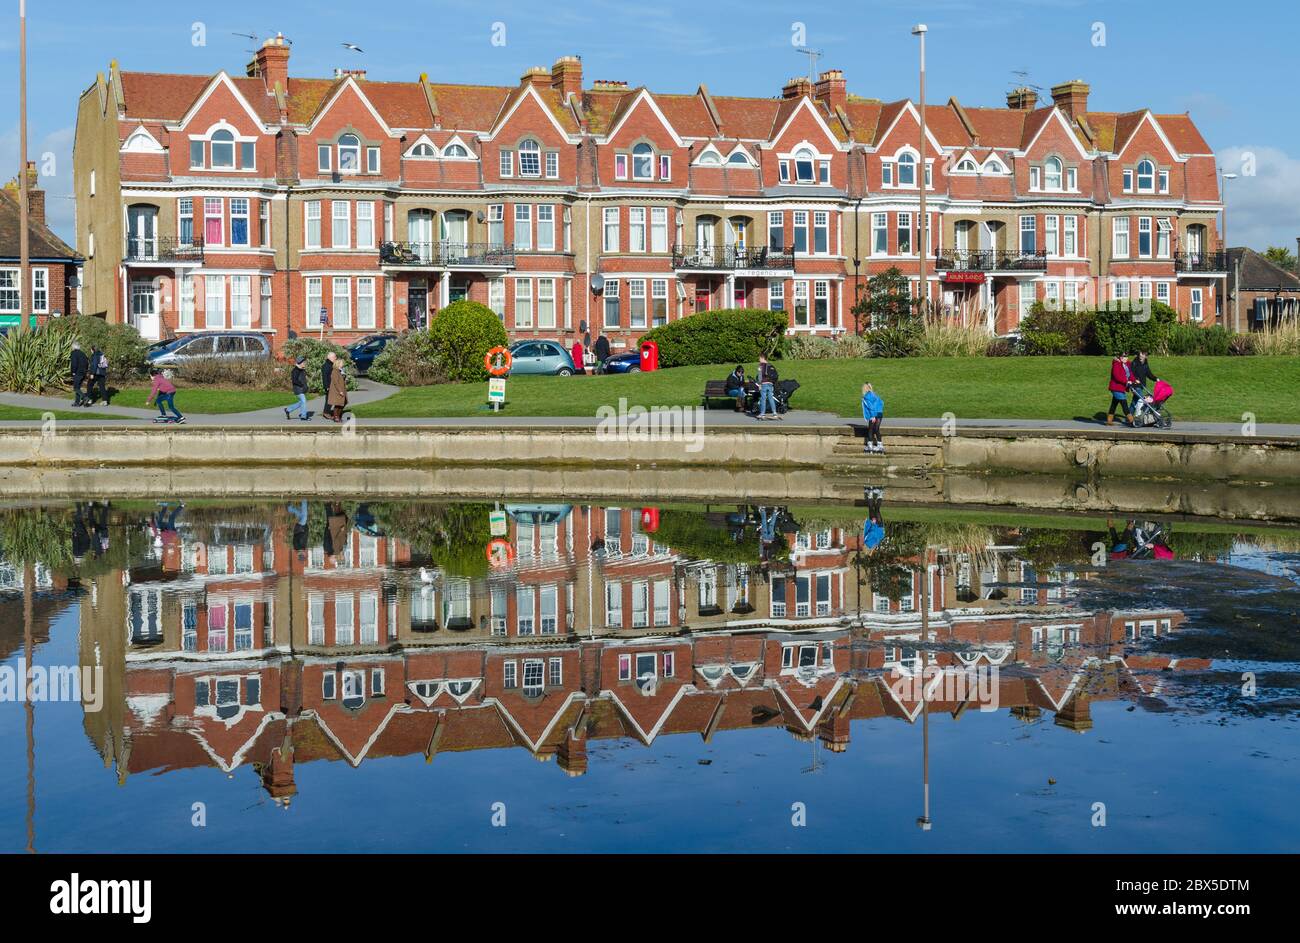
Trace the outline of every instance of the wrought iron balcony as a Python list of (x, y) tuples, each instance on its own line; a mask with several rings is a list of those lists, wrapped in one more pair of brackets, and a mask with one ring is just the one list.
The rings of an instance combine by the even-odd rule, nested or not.
[(186, 243), (181, 243), (170, 237), (148, 239), (137, 237), (129, 237), (127, 243), (127, 252), (124, 262), (132, 264), (185, 265), (201, 265), (204, 260), (204, 244), (202, 239), (197, 237)]
[(673, 269), (708, 270), (718, 271), (753, 270), (765, 271), (794, 269), (794, 253), (790, 251), (775, 251), (767, 247), (751, 248), (728, 246), (687, 246), (672, 248)]
[(1045, 250), (1026, 251), (985, 249), (973, 250), (958, 250), (948, 248), (936, 253), (935, 266), (938, 271), (966, 271), (981, 272), (1026, 271), (1036, 272), (1047, 271), (1047, 254)]
[(379, 258), (381, 265), (393, 267), (420, 268), (509, 269), (515, 267), (515, 252), (513, 247), (497, 244), (440, 241), (436, 242), (385, 242), (380, 245)]
[(1180, 252), (1175, 254), (1174, 259), (1175, 272), (1179, 273), (1202, 274), (1225, 274), (1228, 270), (1228, 256), (1226, 252), (1216, 252), (1196, 253)]

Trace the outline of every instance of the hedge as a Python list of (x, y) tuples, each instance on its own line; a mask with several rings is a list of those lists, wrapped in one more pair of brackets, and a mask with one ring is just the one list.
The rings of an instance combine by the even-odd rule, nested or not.
[(761, 355), (779, 356), (784, 348), (785, 332), (789, 322), (786, 313), (760, 309), (725, 309), (698, 313), (650, 330), (642, 337), (642, 341), (654, 341), (658, 346), (660, 367), (753, 362)]

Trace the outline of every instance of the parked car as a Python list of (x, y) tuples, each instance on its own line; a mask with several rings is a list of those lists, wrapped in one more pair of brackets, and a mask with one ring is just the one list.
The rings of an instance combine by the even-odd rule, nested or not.
[(612, 355), (604, 360), (597, 368), (597, 373), (608, 374), (621, 374), (641, 372), (640, 362), (641, 358), (638, 350), (634, 349)]
[(203, 359), (220, 359), (243, 360), (270, 359), (272, 355), (270, 343), (263, 335), (252, 332), (201, 332), (153, 344), (148, 350), (146, 356), (150, 366), (162, 366), (181, 367), (187, 362)]
[(559, 342), (546, 340), (517, 341), (508, 348), (512, 356), (511, 375), (539, 374), (561, 376), (572, 376), (575, 372), (571, 355)]
[(384, 350), (388, 343), (396, 339), (396, 334), (390, 333), (380, 333), (366, 336), (352, 343), (347, 348), (350, 357), (358, 373), (363, 375), (367, 373), (376, 357)]

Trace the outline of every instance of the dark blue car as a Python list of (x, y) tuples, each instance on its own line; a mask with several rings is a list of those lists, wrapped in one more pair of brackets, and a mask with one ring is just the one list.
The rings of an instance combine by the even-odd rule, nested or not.
[(382, 333), (369, 335), (356, 341), (347, 348), (350, 357), (356, 369), (357, 373), (363, 375), (367, 373), (376, 357), (383, 351), (387, 344), (396, 338), (395, 334)]
[(639, 350), (633, 349), (612, 355), (604, 360), (599, 366), (597, 372), (605, 374), (621, 374), (641, 372)]

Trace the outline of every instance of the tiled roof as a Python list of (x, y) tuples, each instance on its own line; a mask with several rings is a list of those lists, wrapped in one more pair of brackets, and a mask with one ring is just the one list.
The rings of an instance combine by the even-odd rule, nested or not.
[[(17, 193), (0, 187), (0, 259), (18, 259), (20, 254), (20, 209)], [(77, 260), (81, 257), (45, 225), (34, 221), (29, 221), (28, 233), (29, 239), (29, 257), (33, 259), (60, 259)]]
[(130, 72), (123, 72), (120, 77), (127, 117), (155, 118), (173, 121), (182, 117), (211, 80), (213, 76)]
[(1264, 291), (1280, 288), (1290, 291), (1300, 291), (1300, 278), (1295, 273), (1273, 263), (1260, 253), (1246, 247), (1228, 248), (1229, 272), (1235, 272), (1238, 259), (1241, 265), (1241, 276), (1238, 288), (1245, 291), (1258, 290)]

